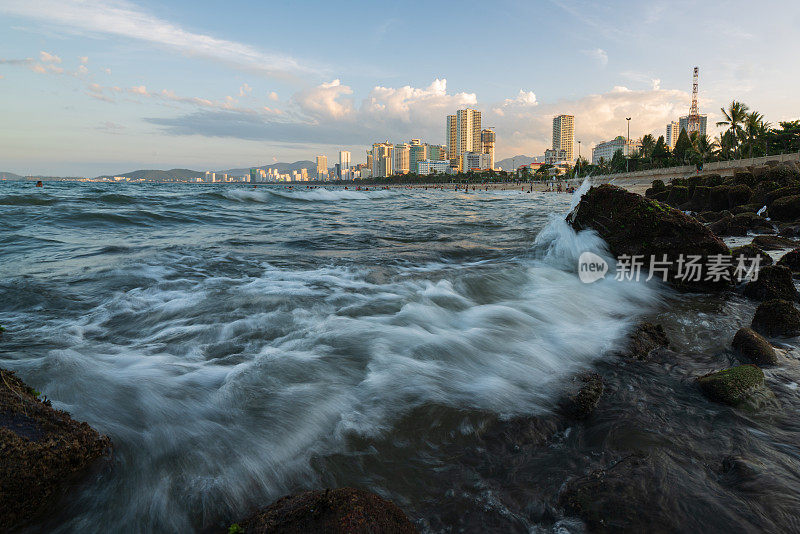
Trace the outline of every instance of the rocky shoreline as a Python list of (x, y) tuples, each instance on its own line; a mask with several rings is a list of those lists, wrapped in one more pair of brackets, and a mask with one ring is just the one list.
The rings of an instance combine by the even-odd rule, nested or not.
[[(652, 255), (676, 262), (680, 255), (697, 255), (704, 259), (724, 254), (760, 259), (762, 267), (757, 280), (739, 284), (729, 281), (684, 281), (674, 267), (667, 270), (667, 283), (679, 292), (724, 303), (726, 299), (743, 298), (758, 304), (754, 314), (739, 330), (730, 330), (729, 354), (721, 355), (683, 355), (656, 317), (643, 317), (618, 348), (591, 371), (573, 377), (549, 415), (499, 420), (479, 430), (475, 451), (453, 450), (453, 458), (483, 470), (497, 470), (492, 458), (521, 458), (557, 449), (557, 443), (577, 427), (586, 431), (585, 440), (600, 434), (608, 454), (543, 492), (553, 508), (530, 513), (554, 522), (577, 517), (593, 532), (673, 532), (703, 528), (705, 519), (695, 515), (704, 502), (680, 502), (665, 488), (680, 484), (681, 473), (695, 463), (693, 476), (705, 478), (732, 494), (748, 495), (748, 488), (758, 485), (752, 511), (742, 529), (787, 530), (799, 520), (787, 491), (763, 482), (771, 474), (757, 459), (722, 451), (712, 465), (696, 458), (675, 458), (659, 440), (675, 439), (659, 435), (658, 429), (643, 429), (639, 442), (614, 442), (615, 426), (627, 424), (608, 406), (611, 399), (620, 407), (631, 393), (619, 386), (635, 374), (646, 388), (650, 377), (660, 396), (667, 391), (693, 399), (694, 409), (712, 414), (725, 413), (727, 418), (779, 417), (784, 408), (771, 380), (770, 370), (793, 361), (782, 339), (800, 335), (800, 313), (794, 280), (800, 273), (800, 171), (791, 165), (776, 165), (739, 173), (727, 180), (711, 174), (665, 184), (656, 181), (644, 197), (607, 184), (590, 189), (567, 220), (577, 230), (597, 230), (614, 256)], [(0, 457), (0, 510), (0, 529), (35, 528), (41, 517), (83, 484), (91, 484), (91, 471), (111, 458), (111, 440), (56, 409), (13, 373), (0, 369)], [(393, 502), (363, 490), (346, 487), (291, 494), (243, 518), (230, 518), (215, 531), (234, 533), (269, 532), (408, 532), (457, 529), (493, 531), (502, 527), (472, 517), (455, 518), (452, 525), (432, 525), (414, 513), (411, 520)], [(744, 236), (757, 234), (749, 244), (731, 250), (720, 237)], [(695, 359), (692, 373), (675, 377), (672, 366), (680, 359)], [(772, 265), (770, 251), (789, 249)]]

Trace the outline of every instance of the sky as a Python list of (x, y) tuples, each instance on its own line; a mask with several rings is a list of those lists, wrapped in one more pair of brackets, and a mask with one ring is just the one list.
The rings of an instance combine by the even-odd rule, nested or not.
[(0, 170), (26, 174), (89, 176), (120, 173), (143, 168), (218, 170), (308, 159), (320, 154), (336, 163), (339, 149), (352, 151), (352, 163), (364, 162), (366, 150), (376, 141), (403, 142), (415, 137), (432, 144), (445, 144), (445, 116), (466, 107), (482, 110), (482, 126), (496, 128), (496, 160), (517, 155), (540, 155), (550, 146), (553, 115), (573, 113), (582, 156), (590, 157), (593, 144), (626, 133), (626, 117), (631, 117), (631, 137), (664, 134), (665, 123), (689, 112), (692, 66), (700, 66), (700, 111), (709, 115), (709, 125), (721, 119), (720, 108), (736, 98), (763, 113), (770, 122), (800, 119), (800, 2), (794, 0), (670, 2), (547, 0), (377, 3), (373, 2), (145, 0), (0, 0)]

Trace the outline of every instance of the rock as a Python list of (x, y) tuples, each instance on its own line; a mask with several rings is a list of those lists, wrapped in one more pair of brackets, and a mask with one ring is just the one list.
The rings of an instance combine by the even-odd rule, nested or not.
[(748, 185), (742, 184), (731, 186), (728, 190), (728, 204), (730, 208), (744, 204), (747, 204), (753, 196), (753, 190)]
[(702, 391), (709, 399), (738, 408), (757, 409), (775, 397), (764, 384), (764, 375), (762, 370), (755, 365), (747, 364), (710, 373), (698, 378), (698, 383)]
[(751, 187), (756, 184), (756, 179), (751, 171), (735, 170), (733, 178), (733, 182), (736, 184), (743, 184)]
[(660, 348), (669, 348), (669, 340), (662, 325), (646, 322), (642, 322), (630, 333), (626, 339), (626, 344), (624, 349), (615, 353), (619, 356), (636, 359), (642, 361), (647, 359), (653, 350)]
[(759, 235), (754, 238), (752, 242), (753, 245), (757, 246), (763, 250), (777, 250), (789, 248), (795, 248), (797, 244), (796, 240), (774, 235)]
[(587, 373), (574, 378), (580, 386), (577, 392), (570, 394), (562, 400), (560, 406), (561, 412), (570, 418), (579, 420), (587, 418), (594, 410), (598, 404), (604, 390), (604, 381), (600, 375), (593, 373), (589, 374)]
[(66, 412), (54, 410), (48, 401), (38, 400), (38, 393), (28, 386), (12, 372), (0, 368), (0, 478), (0, 531), (9, 531), (29, 523), (44, 511), (53, 512), (50, 508), (57, 500), (64, 488), (87, 470), (95, 461), (109, 453), (111, 444), (108, 438), (100, 435), (87, 424), (75, 421)]
[(770, 256), (757, 246), (751, 244), (749, 245), (745, 245), (731, 249), (731, 256), (735, 265), (738, 261), (739, 255), (750, 261), (756, 257), (760, 257), (759, 264), (760, 267), (768, 266), (773, 264), (773, 258)]
[(780, 221), (792, 221), (800, 218), (800, 195), (796, 195), (792, 196), (782, 197), (774, 201), (768, 209), (768, 211), (770, 218)]
[(800, 296), (793, 283), (791, 270), (784, 266), (767, 266), (759, 270), (757, 279), (750, 281), (745, 285), (743, 293), (746, 297), (762, 301), (774, 299), (781, 299), (793, 301), (797, 301)]
[(591, 188), (583, 197), (578, 205), (568, 218), (568, 222), (577, 230), (594, 229), (608, 244), (611, 252), (618, 257), (622, 255), (641, 255), (649, 265), (650, 257), (660, 261), (665, 254), (668, 260), (667, 281), (680, 288), (718, 288), (726, 286), (727, 282), (711, 284), (705, 281), (680, 280), (677, 276), (679, 267), (677, 259), (681, 256), (696, 255), (701, 256), (700, 264), (706, 263), (708, 256), (729, 253), (727, 246), (700, 222), (678, 210), (612, 185), (599, 185)]
[(754, 204), (746, 204), (737, 206), (731, 209), (731, 212), (736, 215), (743, 213), (751, 213), (756, 214), (763, 206), (763, 204), (756, 203)]
[(800, 195), (800, 186), (792, 186), (788, 187), (785, 187), (774, 189), (770, 191), (764, 195), (764, 202), (768, 207), (772, 205), (777, 199), (790, 196)]
[(698, 220), (705, 222), (715, 222), (726, 217), (732, 216), (731, 212), (726, 210), (721, 212), (707, 211), (700, 212), (697, 216)]
[(730, 186), (726, 185), (719, 185), (710, 188), (707, 202), (706, 209), (713, 211), (718, 211), (727, 210), (731, 208), (729, 197)]
[(771, 233), (775, 231), (771, 223), (754, 212), (745, 212), (734, 215), (732, 225), (741, 226), (758, 233)]
[(800, 248), (797, 248), (783, 255), (777, 263), (777, 265), (787, 266), (792, 272), (800, 272)]
[(710, 188), (706, 186), (696, 185), (694, 188), (690, 202), (691, 206), (694, 210), (704, 210), (708, 204), (708, 200), (710, 192)]
[(791, 301), (775, 299), (765, 301), (760, 304), (756, 310), (751, 326), (756, 332), (766, 336), (781, 336), (792, 337), (800, 335), (800, 312)]
[(666, 201), (670, 205), (676, 207), (683, 204), (689, 200), (689, 191), (687, 187), (683, 186), (673, 186), (671, 189)]
[(386, 533), (409, 534), (418, 532), (416, 528), (395, 504), (367, 491), (346, 487), (345, 488), (309, 491), (284, 497), (237, 524), (240, 532), (247, 534), (303, 534), (315, 532), (333, 534), (370, 533)]
[(607, 469), (594, 470), (585, 475), (567, 482), (557, 501), (567, 515), (577, 516), (585, 522), (589, 532), (602, 534), (609, 533), (656, 533), (677, 532), (682, 530), (679, 514), (674, 513), (675, 503), (665, 494), (663, 485), (657, 482), (659, 478), (649, 458), (638, 455), (632, 455), (621, 460)]
[(748, 232), (748, 228), (742, 221), (738, 221), (732, 216), (727, 216), (709, 225), (709, 230), (719, 236), (746, 236)]
[(767, 340), (750, 328), (741, 328), (736, 334), (733, 339), (732, 346), (741, 356), (754, 363), (761, 365), (776, 365), (778, 361), (777, 353)]

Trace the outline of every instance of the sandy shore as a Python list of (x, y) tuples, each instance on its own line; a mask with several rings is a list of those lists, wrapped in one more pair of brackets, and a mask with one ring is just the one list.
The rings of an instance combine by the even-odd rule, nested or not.
[[(582, 182), (582, 178), (572, 180), (564, 180), (550, 183), (536, 182), (501, 183), (485, 183), (468, 185), (452, 183), (420, 183), (391, 185), (385, 186), (391, 189), (440, 189), (451, 190), (469, 188), (469, 190), (508, 191), (522, 191), (557, 192), (558, 185), (562, 186), (560, 191), (565, 192), (568, 187), (579, 188)], [(613, 183), (630, 191), (644, 195), (647, 188), (651, 187), (651, 182), (641, 179), (617, 179)], [(597, 177), (591, 181), (596, 184), (609, 183), (603, 177)], [(383, 188), (383, 185), (366, 186), (371, 188)]]

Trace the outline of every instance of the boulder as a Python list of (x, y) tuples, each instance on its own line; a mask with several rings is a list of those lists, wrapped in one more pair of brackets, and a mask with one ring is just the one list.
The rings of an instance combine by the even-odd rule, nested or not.
[(780, 197), (772, 203), (768, 210), (770, 218), (780, 221), (793, 221), (800, 218), (800, 195)]
[(703, 211), (697, 215), (697, 219), (703, 222), (715, 222), (722, 219), (726, 217), (731, 217), (732, 213), (726, 210), (718, 212), (710, 211)]
[(108, 438), (99, 434), (87, 424), (73, 420), (68, 413), (52, 409), (49, 402), (38, 399), (39, 393), (28, 386), (12, 372), (0, 368), (0, 464), (0, 531), (10, 531), (32, 522), (42, 513), (51, 509), (67, 486), (72, 484), (98, 460), (110, 453), (110, 442)]
[(800, 272), (800, 247), (786, 253), (778, 260), (777, 265), (782, 265), (788, 267), (791, 271), (795, 273)]
[(730, 208), (748, 203), (753, 196), (753, 190), (748, 185), (742, 184), (730, 186), (728, 190), (728, 204)]
[(624, 348), (620, 351), (615, 352), (619, 356), (635, 359), (642, 361), (646, 360), (655, 349), (669, 347), (669, 340), (662, 325), (646, 322), (642, 322), (626, 337)]
[(709, 230), (719, 236), (746, 236), (748, 232), (748, 228), (745, 222), (736, 219), (732, 216), (727, 216), (709, 225)]
[(751, 364), (746, 364), (710, 373), (700, 377), (696, 380), (705, 396), (714, 401), (738, 408), (755, 409), (759, 408), (774, 398), (773, 394), (764, 384), (764, 374), (760, 368)]
[(689, 191), (687, 187), (674, 185), (671, 189), (666, 201), (671, 206), (677, 207), (683, 204), (689, 200)]
[(753, 204), (746, 204), (737, 206), (731, 209), (731, 213), (737, 215), (743, 213), (751, 213), (756, 214), (764, 205), (759, 203), (755, 203)]
[(743, 293), (746, 297), (762, 301), (774, 299), (782, 299), (796, 302), (800, 296), (793, 283), (791, 270), (784, 266), (767, 266), (759, 270), (757, 278), (749, 282), (745, 285)]
[(708, 210), (715, 211), (727, 210), (731, 208), (729, 197), (730, 186), (726, 185), (718, 185), (710, 188), (708, 196), (708, 200), (706, 205)]
[(751, 324), (752, 329), (761, 334), (767, 336), (781, 336), (792, 337), (800, 335), (800, 312), (791, 301), (785, 300), (773, 299), (761, 303), (756, 310), (754, 317)]
[(750, 328), (741, 328), (734, 337), (732, 344), (733, 349), (737, 351), (742, 357), (756, 364), (763, 365), (776, 365), (778, 361), (777, 353), (772, 346), (766, 339)]
[(576, 230), (595, 229), (608, 244), (611, 252), (616, 256), (643, 256), (647, 266), (651, 258), (661, 261), (665, 254), (669, 263), (667, 274), (667, 281), (679, 288), (718, 288), (726, 286), (726, 282), (711, 284), (705, 281), (682, 280), (678, 278), (679, 270), (678, 257), (696, 255), (701, 257), (701, 263), (705, 263), (709, 256), (729, 253), (728, 247), (700, 222), (678, 210), (615, 186), (609, 185), (594, 186), (584, 195), (576, 208), (568, 217), (568, 221)]
[(798, 195), (800, 195), (800, 186), (787, 186), (789, 187), (784, 187), (773, 189), (764, 195), (764, 203), (769, 207), (778, 199), (780, 198)]
[(792, 239), (775, 235), (759, 235), (754, 238), (752, 242), (753, 245), (757, 246), (763, 250), (777, 250), (789, 248), (795, 248), (798, 242)]
[(695, 186), (690, 200), (690, 204), (693, 209), (698, 211), (706, 209), (710, 192), (710, 188), (706, 186), (700, 185)]
[(772, 265), (773, 261), (772, 257), (755, 245), (749, 244), (750, 245), (745, 245), (731, 249), (731, 256), (735, 264), (736, 264), (740, 255), (749, 261), (757, 257), (761, 259), (759, 265), (761, 267)]
[(756, 181), (755, 177), (751, 171), (736, 170), (734, 171), (733, 182), (736, 184), (742, 184), (746, 186), (751, 186), (755, 185)]
[(395, 504), (367, 491), (346, 487), (345, 488), (309, 491), (284, 497), (232, 526), (230, 530), (247, 534), (279, 533), (284, 534), (303, 534), (315, 532), (334, 534), (361, 533), (365, 534), (382, 533), (410, 534), (419, 532), (402, 511)]
[(568, 394), (560, 403), (560, 409), (563, 414), (572, 419), (580, 420), (585, 419), (592, 413), (598, 404), (604, 390), (604, 382), (601, 376), (595, 373), (588, 373), (577, 376), (573, 381), (573, 386), (577, 385), (577, 390)]
[(739, 213), (734, 216), (732, 224), (736, 226), (740, 226), (757, 233), (771, 233), (775, 231), (771, 223), (754, 212), (742, 212), (744, 213)]

